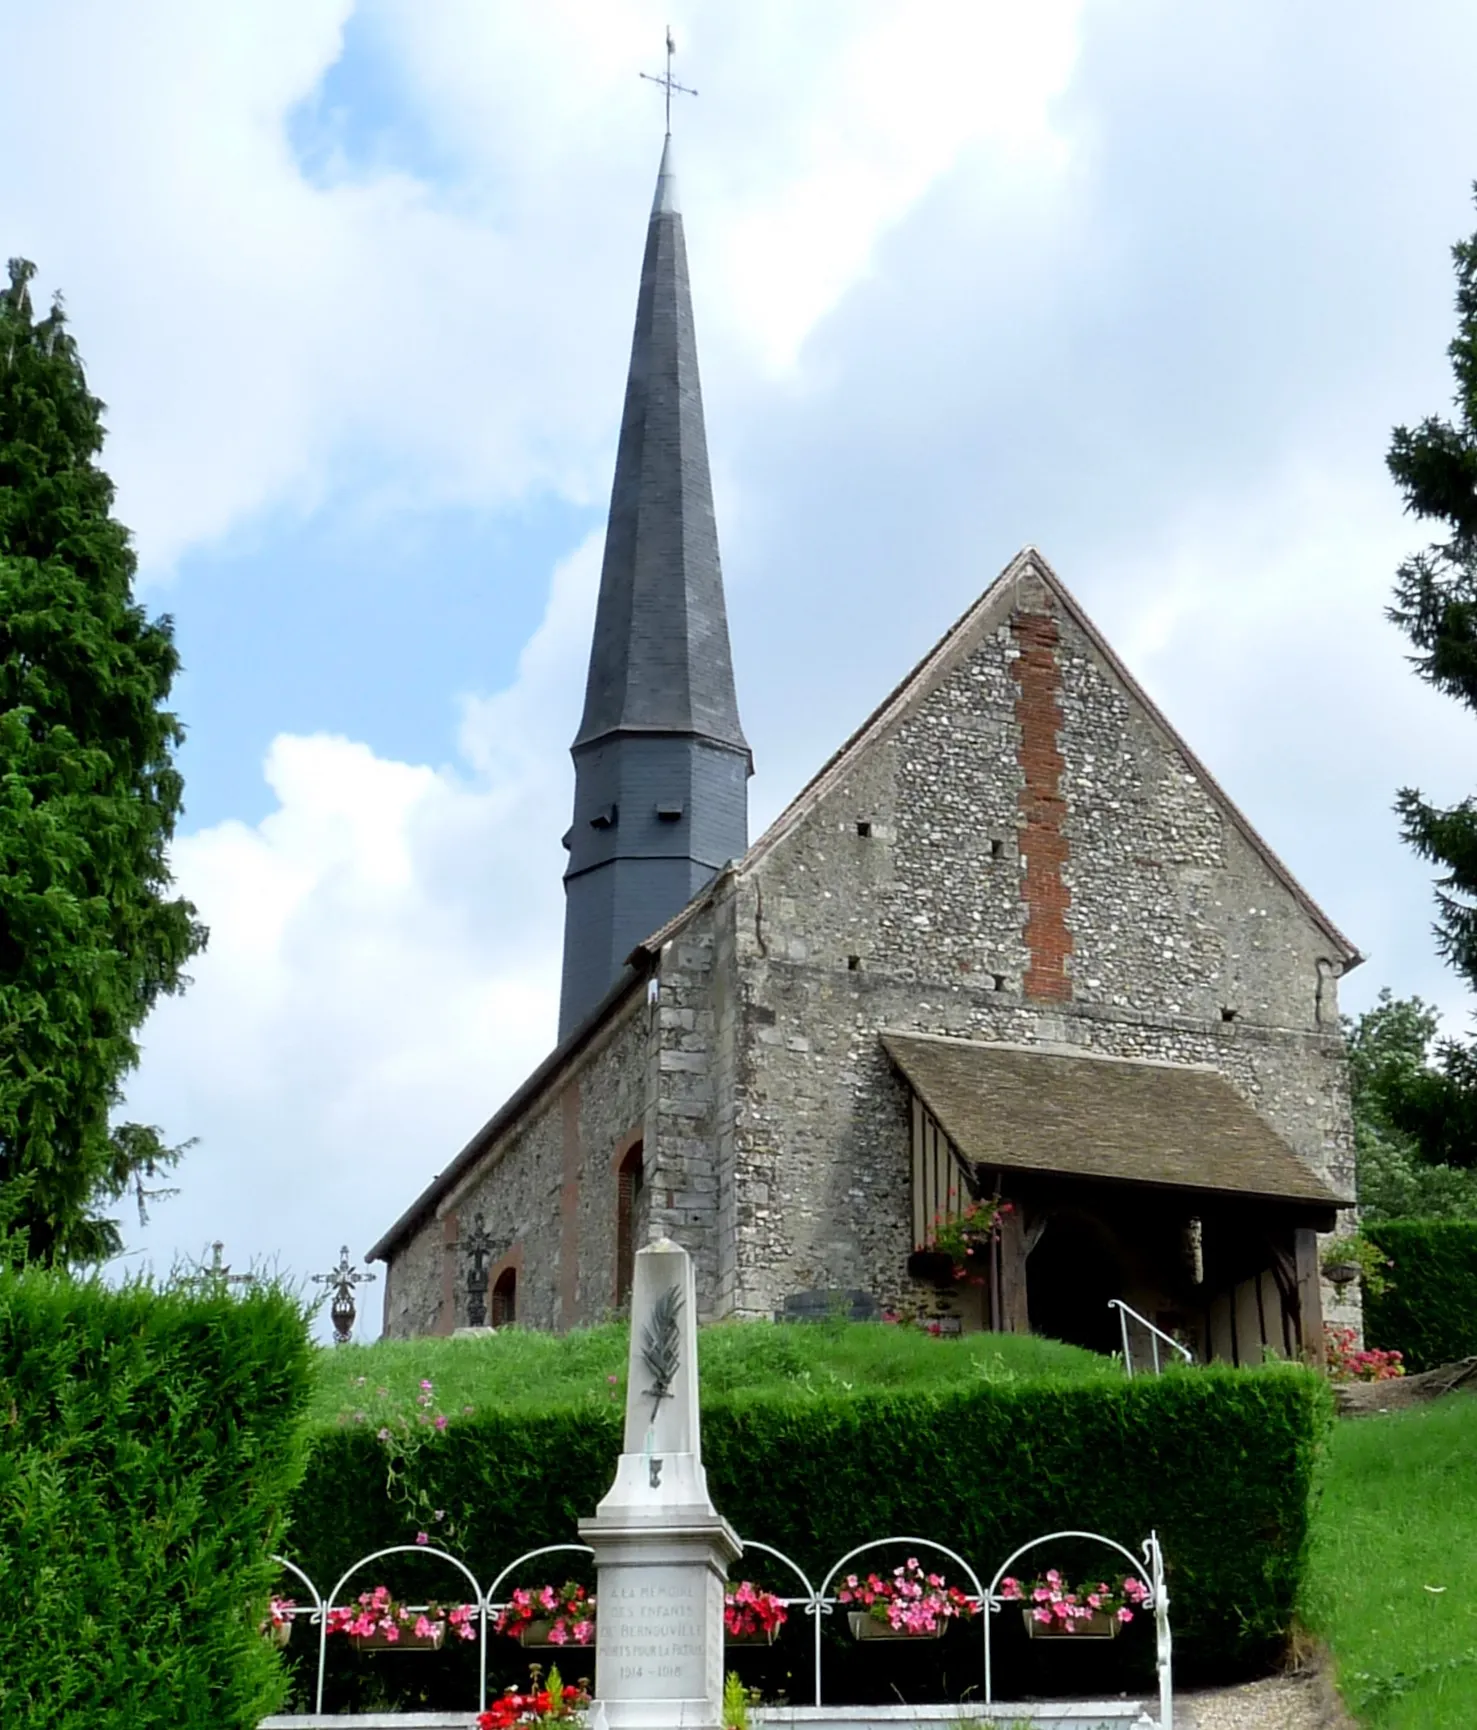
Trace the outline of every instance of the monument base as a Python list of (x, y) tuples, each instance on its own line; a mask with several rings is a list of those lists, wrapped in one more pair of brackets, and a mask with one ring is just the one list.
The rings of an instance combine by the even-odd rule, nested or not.
[(743, 1549), (729, 1524), (710, 1510), (697, 1511), (632, 1509), (609, 1511), (579, 1522), (580, 1537), (594, 1551), (597, 1575), (595, 1706), (612, 1730), (720, 1730), (724, 1656), (723, 1604), (728, 1565)]

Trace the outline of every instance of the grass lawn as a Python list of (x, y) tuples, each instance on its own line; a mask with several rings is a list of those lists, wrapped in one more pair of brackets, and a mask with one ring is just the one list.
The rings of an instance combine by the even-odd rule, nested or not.
[(1457, 1394), (1411, 1412), (1340, 1422), (1334, 1436), (1317, 1515), (1306, 1603), (1306, 1619), (1333, 1649), (1341, 1691), (1350, 1710), (1372, 1730), (1473, 1730), (1477, 1725), (1477, 1395)]
[[(1055, 1378), (1079, 1382), (1104, 1377), (1120, 1382), (1123, 1373), (1113, 1360), (1055, 1342), (1026, 1336), (978, 1334), (959, 1338), (934, 1338), (921, 1330), (875, 1323), (826, 1322), (817, 1324), (726, 1323), (703, 1328), (698, 1338), (704, 1400), (739, 1398), (750, 1392), (801, 1398), (818, 1393), (936, 1387), (971, 1379)], [(376, 1405), (410, 1406), (422, 1378), (432, 1382), (436, 1408), (453, 1415), (468, 1407), (496, 1405), (506, 1410), (540, 1410), (622, 1400), (628, 1329), (614, 1324), (560, 1335), (513, 1329), (470, 1339), (426, 1338), (324, 1350), (312, 1416), (318, 1423), (335, 1423), (346, 1413), (375, 1411)]]

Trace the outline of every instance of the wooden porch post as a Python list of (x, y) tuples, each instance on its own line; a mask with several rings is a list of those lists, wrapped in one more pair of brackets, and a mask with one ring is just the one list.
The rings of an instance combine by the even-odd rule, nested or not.
[(1025, 1227), (1021, 1208), (1018, 1202), (1009, 1213), (1000, 1218), (1000, 1281), (1001, 1303), (1000, 1331), (1022, 1334), (1030, 1332), (1027, 1295)]
[(1299, 1226), (1294, 1229), (1294, 1247), (1302, 1353), (1306, 1361), (1320, 1369), (1326, 1368), (1326, 1352), (1321, 1304), (1321, 1283), (1316, 1233), (1312, 1228)]

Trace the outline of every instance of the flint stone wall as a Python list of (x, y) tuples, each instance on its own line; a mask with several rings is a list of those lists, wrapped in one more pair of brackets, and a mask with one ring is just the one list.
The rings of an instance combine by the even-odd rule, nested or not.
[[(741, 1315), (767, 1315), (796, 1290), (863, 1287), (890, 1304), (912, 1294), (904, 1266), (911, 1240), (908, 1099), (876, 1036), (885, 1027), (990, 1040), (1064, 1045), (1113, 1056), (1214, 1064), (1318, 1173), (1349, 1194), (1354, 1171), (1345, 1066), (1328, 938), (1235, 826), (1195, 770), (1044, 590), (1020, 584), (965, 658), (879, 741), (727, 893), (739, 965), (733, 1184), (734, 1276), (723, 1307)], [(1066, 902), (1068, 1001), (1040, 1003), (1022, 994), (1028, 956), (1020, 833), (1024, 786), (1010, 607), (1056, 613)]]
[(493, 1142), (465, 1180), (448, 1194), (395, 1257), (387, 1273), (385, 1331), (390, 1338), (449, 1332), (466, 1322), (466, 1259), (460, 1243), (479, 1212), (494, 1243), (490, 1276), (504, 1260), (518, 1259), (517, 1318), (519, 1325), (549, 1329), (596, 1322), (611, 1314), (616, 1296), (615, 1241), (617, 1148), (642, 1126), (647, 1083), (648, 1011), (638, 996), (550, 1083), (524, 1113)]

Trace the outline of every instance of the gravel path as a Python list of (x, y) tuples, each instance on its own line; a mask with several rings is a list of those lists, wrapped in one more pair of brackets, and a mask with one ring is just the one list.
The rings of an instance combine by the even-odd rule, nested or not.
[(1346, 1712), (1325, 1673), (1310, 1671), (1295, 1675), (1269, 1678), (1249, 1684), (1177, 1697), (1175, 1705), (1175, 1730), (1358, 1730), (1353, 1719)]

